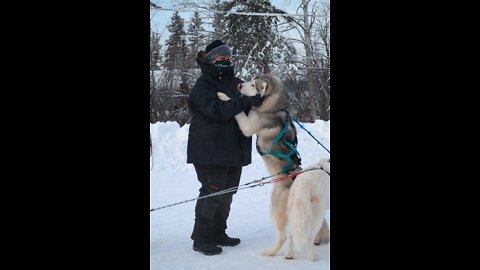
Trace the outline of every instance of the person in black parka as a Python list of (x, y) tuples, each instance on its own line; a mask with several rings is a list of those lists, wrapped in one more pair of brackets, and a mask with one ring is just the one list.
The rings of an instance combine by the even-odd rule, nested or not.
[[(234, 76), (234, 66), (230, 63), (231, 49), (220, 40), (216, 40), (207, 46), (205, 50), (198, 53), (196, 60), (201, 69), (202, 73), (191, 90), (188, 99), (188, 105), (193, 115), (189, 128), (187, 152), (187, 163), (193, 163), (201, 185), (199, 197), (239, 185), (242, 167), (251, 164), (252, 138), (244, 136), (239, 128), (234, 116), (242, 111), (248, 113), (252, 106), (259, 106), (263, 100), (259, 96), (253, 97), (242, 96), (237, 89), (237, 85), (244, 82), (240, 79)], [(214, 255), (222, 252), (221, 246), (234, 246), (240, 244), (240, 239), (230, 237), (226, 234), (227, 222), (234, 192), (198, 200), (195, 209), (195, 222), (191, 238), (194, 242), (193, 249), (207, 255)], [(217, 96), (217, 92), (222, 92), (231, 98), (228, 102), (221, 101)]]

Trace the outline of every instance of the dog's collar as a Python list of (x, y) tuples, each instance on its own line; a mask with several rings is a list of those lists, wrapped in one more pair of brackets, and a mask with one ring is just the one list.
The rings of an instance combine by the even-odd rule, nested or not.
[(320, 168), (313, 168), (308, 170), (302, 171), (300, 172), (303, 173), (315, 170), (321, 170), (328, 174), (330, 177), (330, 173), (327, 171), (321, 166)]
[(311, 170), (317, 170), (315, 169), (321, 170), (328, 174), (330, 177), (330, 173), (327, 171), (321, 166), (320, 168), (316, 168)]
[(330, 173), (326, 171), (323, 167), (319, 168), (322, 170), (330, 176)]

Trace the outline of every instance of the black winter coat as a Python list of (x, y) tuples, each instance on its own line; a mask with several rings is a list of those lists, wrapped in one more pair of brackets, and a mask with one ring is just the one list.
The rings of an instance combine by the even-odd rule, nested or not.
[[(243, 110), (246, 114), (250, 110), (250, 106), (243, 103), (240, 98), (240, 94), (236, 86), (244, 81), (234, 76), (233, 66), (226, 68), (219, 68), (211, 64), (204, 63), (201, 59), (201, 52), (196, 60), (202, 70), (202, 74), (197, 80), (190, 92), (188, 100), (188, 105), (193, 115), (189, 129), (187, 152), (187, 163), (191, 163), (207, 165), (236, 166), (245, 166), (251, 163), (252, 139), (243, 135), (240, 130), (234, 116)], [(222, 101), (217, 97), (217, 92), (223, 92), (232, 99), (227, 102)]]

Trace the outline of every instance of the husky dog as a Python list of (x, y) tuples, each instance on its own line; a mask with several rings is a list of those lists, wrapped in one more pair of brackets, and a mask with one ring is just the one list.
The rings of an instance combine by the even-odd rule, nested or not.
[[(301, 158), (291, 149), (297, 142), (296, 130), (287, 112), (288, 97), (281, 82), (270, 74), (263, 74), (256, 77), (251, 81), (237, 85), (238, 89), (243, 95), (250, 96), (260, 95), (263, 99), (262, 105), (252, 108), (247, 116), (243, 111), (235, 116), (242, 133), (246, 136), (257, 134), (256, 148), (264, 161), (269, 172), (277, 178), (296, 173), (301, 171)], [(274, 256), (282, 246), (286, 239), (286, 228), (289, 218), (291, 225), (318, 232), (313, 240), (309, 232), (306, 239), (317, 244), (329, 242), (329, 231), (324, 218), (325, 199), (322, 192), (326, 192), (330, 189), (323, 191), (316, 188), (323, 185), (310, 183), (314, 180), (307, 180), (305, 184), (298, 184), (297, 192), (292, 197), (291, 208), (288, 207), (290, 189), (294, 181), (291, 177), (286, 180), (275, 182), (271, 197), (271, 207), (270, 212), (276, 234), (277, 241), (272, 249), (263, 253), (264, 256)], [(306, 179), (316, 178), (319, 172), (310, 171), (300, 174), (294, 182), (302, 182)], [(304, 196), (314, 197), (316, 201), (309, 201), (309, 205), (299, 206), (305, 203), (300, 200), (301, 195), (296, 195), (301, 192), (307, 192)], [(298, 233), (290, 233), (289, 238), (290, 244), (304, 241), (303, 237), (296, 240)], [(231, 100), (224, 93), (218, 92), (218, 97), (223, 101)], [(285, 258), (293, 258), (293, 249), (289, 248)], [(308, 249), (308, 255), (311, 260), (316, 260), (312, 250)], [(272, 153), (279, 153), (283, 155), (287, 155), (289, 159), (282, 158)], [(277, 138), (282, 131), (285, 132), (282, 139)], [(304, 213), (305, 208), (315, 212)], [(313, 220), (312, 215), (318, 220)], [(308, 190), (307, 186), (313, 189)], [(292, 220), (293, 217), (299, 220)]]
[[(250, 82), (239, 84), (238, 89), (244, 96), (252, 96), (259, 95), (263, 98), (263, 102), (259, 107), (255, 107), (250, 110), (248, 116), (242, 112), (236, 115), (235, 118), (243, 134), (248, 137), (257, 133), (257, 140), (256, 144), (258, 153), (261, 155), (270, 173), (275, 174), (279, 173), (285, 166), (289, 164), (288, 160), (279, 158), (274, 155), (266, 155), (262, 153), (272, 152), (288, 154), (292, 149), (281, 140), (277, 143), (273, 144), (275, 140), (285, 126), (288, 126), (283, 139), (290, 144), (296, 144), (297, 138), (295, 127), (289, 118), (286, 117), (286, 113), (288, 101), (288, 97), (280, 81), (269, 74), (262, 74)], [(293, 171), (298, 168), (301, 163), (301, 159), (296, 155), (290, 155), (292, 161), (288, 171)], [(217, 92), (218, 97), (225, 102), (231, 99), (223, 93)], [(287, 187), (291, 185), (292, 181), (288, 182)]]

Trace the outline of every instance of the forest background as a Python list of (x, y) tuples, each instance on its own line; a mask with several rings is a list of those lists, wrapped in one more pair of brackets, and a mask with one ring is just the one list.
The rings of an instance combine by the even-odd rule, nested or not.
[(232, 61), (235, 66), (236, 75), (246, 82), (261, 73), (267, 72), (281, 79), (289, 96), (289, 113), (302, 122), (314, 122), (318, 119), (326, 121), (330, 120), (330, 0), (238, 0), (234, 1), (202, 0), (157, 1), (151, 0), (150, 7), (150, 123), (176, 121), (182, 126), (190, 122), (191, 114), (187, 105), (188, 94), (201, 72), (195, 60), (197, 53), (205, 48), (212, 40), (220, 39), (232, 48)]

